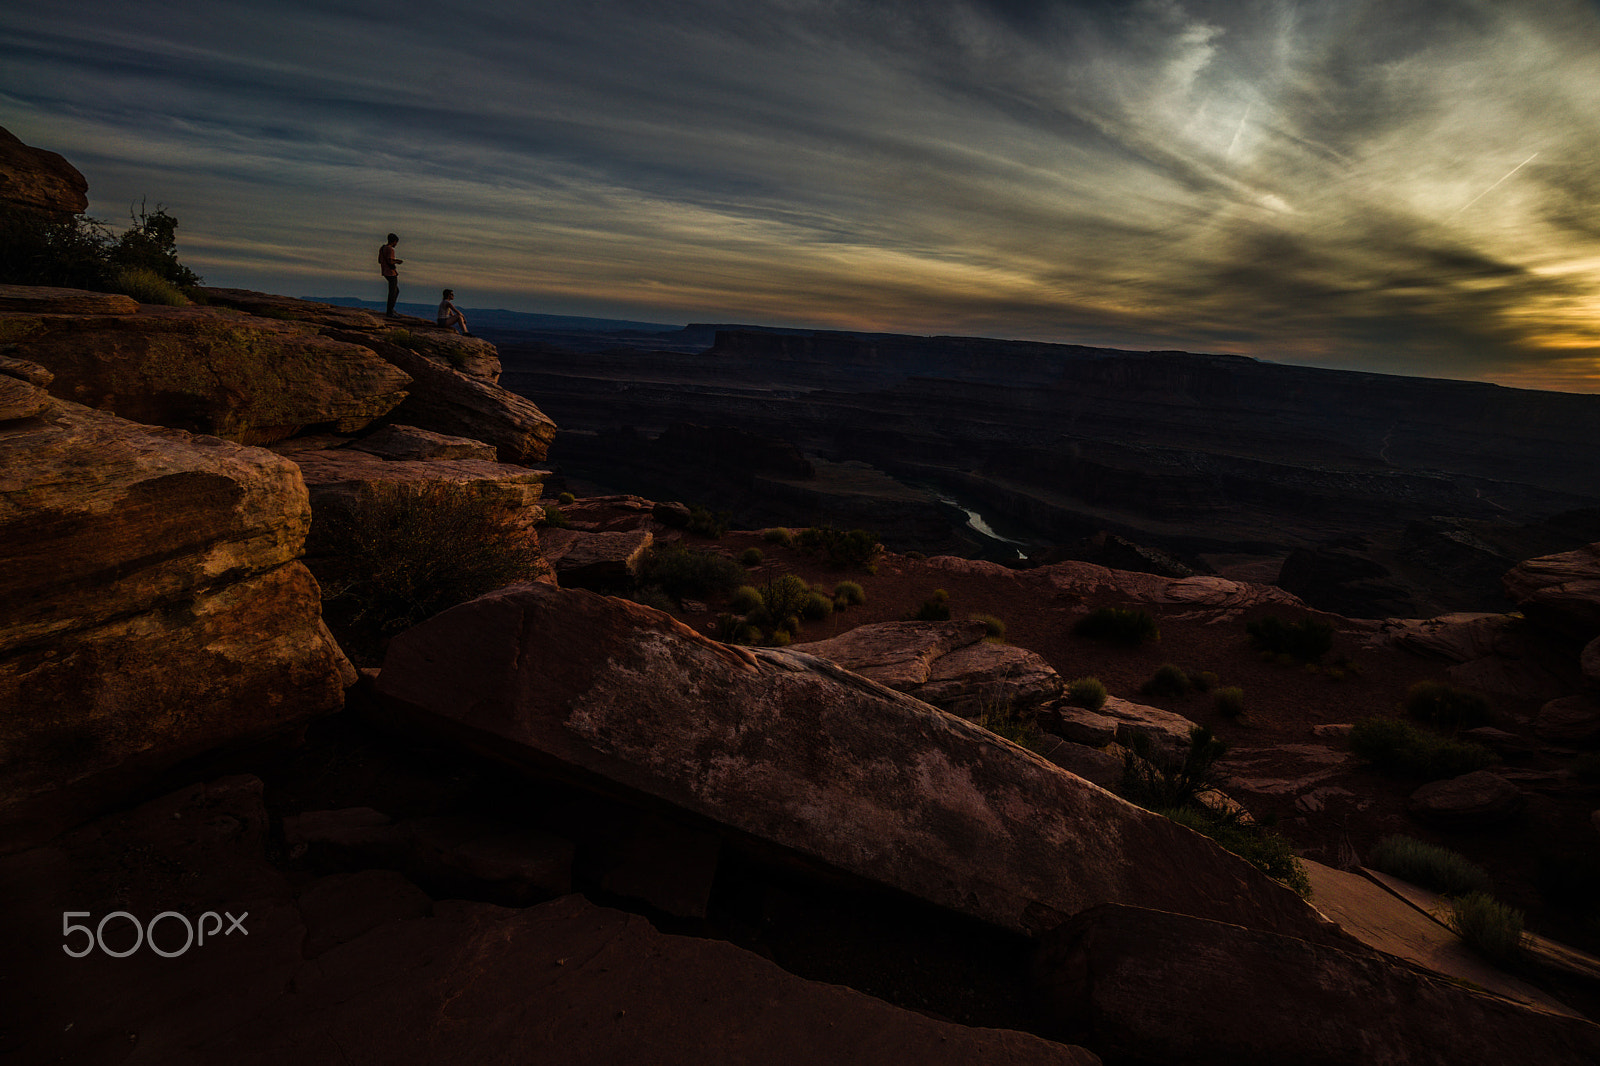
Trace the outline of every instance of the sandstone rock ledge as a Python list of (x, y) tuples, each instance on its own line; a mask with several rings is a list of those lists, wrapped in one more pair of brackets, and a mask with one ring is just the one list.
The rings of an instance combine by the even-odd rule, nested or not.
[(0, 423), (0, 541), (9, 547), (0, 578), (0, 705), (8, 712), (0, 722), (0, 851), (42, 838), (86, 816), (107, 799), (193, 754), (287, 728), (340, 706), (347, 663), (321, 622), (317, 584), (298, 559), (309, 519), (306, 492), (296, 466), (270, 453), (217, 439), (136, 424), (70, 403), (50, 401), (41, 414)]

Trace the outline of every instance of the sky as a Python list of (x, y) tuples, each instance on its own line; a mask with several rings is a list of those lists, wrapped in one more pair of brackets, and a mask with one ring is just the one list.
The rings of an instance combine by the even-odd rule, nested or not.
[(141, 201), (177, 216), (180, 257), (211, 284), (304, 296), (384, 297), (375, 252), (389, 231), (401, 234), (402, 301), (431, 302), (448, 285), (460, 305), (680, 323), (721, 322), (1018, 338), (1129, 348), (1239, 353), (1279, 362), (1600, 392), (1600, 0), (592, 0), (585, 2), (294, 0), (66, 0), (0, 5), (0, 123), (28, 143), (62, 153), (89, 178), (90, 214), (122, 225)]

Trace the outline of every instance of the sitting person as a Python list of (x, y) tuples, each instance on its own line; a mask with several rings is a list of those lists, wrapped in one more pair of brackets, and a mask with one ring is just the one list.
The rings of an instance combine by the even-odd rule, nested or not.
[(436, 321), (439, 326), (449, 328), (455, 328), (464, 336), (469, 337), (473, 336), (469, 331), (463, 315), (453, 304), (454, 291), (446, 288), (443, 292), (443, 297), (436, 314)]

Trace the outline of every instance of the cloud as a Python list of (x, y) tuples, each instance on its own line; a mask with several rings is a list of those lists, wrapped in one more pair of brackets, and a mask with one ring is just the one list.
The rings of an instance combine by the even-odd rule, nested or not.
[(1586, 388), (1600, 348), (1597, 231), (1600, 19), (1592, 2), (1192, 0), (934, 0), (913, 6), (880, 0), (603, 0), (590, 4), (469, 2), (419, 17), (387, 4), (216, 1), (199, 18), (186, 5), (86, 0), (70, 20), (18, 8), (0, 13), (10, 47), (0, 98), (14, 133), (71, 157), (89, 176), (96, 211), (113, 216), (144, 194), (167, 203), (183, 222), (179, 243), (213, 282), (335, 293), (370, 285), (371, 246), (390, 228), (406, 235), (411, 282), (534, 309), (1006, 335), (1074, 342), (1235, 350), (1268, 358)]

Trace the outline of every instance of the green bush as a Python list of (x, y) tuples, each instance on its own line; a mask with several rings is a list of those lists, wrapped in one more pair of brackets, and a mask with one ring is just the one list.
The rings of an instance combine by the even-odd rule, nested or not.
[(948, 593), (940, 588), (930, 595), (911, 617), (912, 621), (947, 621), (950, 617), (950, 612), (948, 604)]
[(760, 548), (750, 547), (742, 551), (739, 562), (747, 568), (757, 567), (763, 564), (764, 560), (764, 555)]
[(1393, 835), (1380, 840), (1369, 858), (1368, 864), (1373, 868), (1447, 896), (1460, 896), (1475, 892), (1486, 893), (1493, 888), (1488, 874), (1456, 852), (1408, 837)]
[(803, 579), (793, 574), (784, 574), (769, 580), (762, 592), (763, 603), (768, 614), (775, 620), (785, 620), (802, 613), (813, 592)]
[(1164, 663), (1159, 666), (1151, 677), (1142, 685), (1140, 690), (1144, 695), (1161, 698), (1173, 698), (1185, 695), (1190, 690), (1190, 680), (1185, 672), (1173, 663)]
[(834, 610), (834, 603), (832, 598), (825, 594), (813, 591), (808, 597), (803, 605), (800, 613), (804, 619), (814, 621), (824, 620), (832, 615)]
[(797, 544), (804, 549), (819, 552), (836, 568), (860, 567), (872, 572), (876, 558), (883, 552), (877, 534), (861, 529), (842, 531), (824, 525), (807, 528), (800, 533)]
[(13, 205), (0, 205), (0, 284), (70, 287), (113, 292), (122, 271), (148, 272), (180, 290), (200, 285), (202, 280), (178, 261), (175, 242), (177, 220), (159, 205), (152, 214), (142, 204), (136, 212), (130, 211), (130, 228), (115, 236), (105, 223), (85, 216), (50, 217)]
[(766, 542), (785, 547), (792, 547), (794, 543), (794, 537), (789, 529), (780, 527), (766, 529), (762, 535)]
[(1303, 898), (1310, 898), (1312, 887), (1304, 867), (1289, 841), (1274, 831), (1242, 821), (1237, 816), (1218, 812), (1202, 807), (1162, 808), (1156, 812), (1212, 839), (1222, 848), (1244, 859), (1268, 875), (1289, 887)]
[(333, 618), (351, 627), (358, 643), (368, 644), (410, 627), (446, 609), (503, 586), (534, 578), (541, 569), (542, 559), (516, 513), (460, 485), (436, 482), (421, 488), (384, 483), (346, 508), (323, 508), (314, 522), (307, 561), (317, 578)]
[(1245, 702), (1243, 688), (1236, 686), (1230, 686), (1215, 690), (1213, 697), (1214, 707), (1219, 714), (1230, 719), (1239, 719), (1245, 714)]
[(759, 632), (756, 628), (737, 615), (729, 613), (721, 613), (717, 617), (712, 630), (712, 636), (718, 641), (729, 644), (749, 644), (758, 638)]
[(1190, 680), (1196, 691), (1204, 693), (1216, 689), (1220, 684), (1220, 677), (1213, 671), (1201, 671), (1190, 676)]
[(1108, 697), (1106, 687), (1098, 678), (1090, 676), (1076, 679), (1070, 682), (1067, 688), (1067, 699), (1070, 704), (1097, 711), (1103, 707)]
[(1083, 637), (1131, 646), (1136, 646), (1146, 642), (1159, 640), (1159, 630), (1152, 616), (1144, 610), (1127, 608), (1101, 607), (1078, 621), (1074, 628), (1076, 634)]
[(984, 622), (985, 628), (985, 639), (994, 642), (1004, 642), (1006, 634), (1006, 625), (1002, 620), (992, 615), (973, 615), (972, 620)]
[(670, 613), (678, 609), (678, 603), (659, 586), (650, 586), (636, 590), (630, 597), (632, 601), (666, 613)]
[(841, 603), (845, 606), (859, 606), (866, 603), (866, 593), (860, 584), (850, 581), (844, 581), (836, 585), (834, 591), (836, 606)]
[(1468, 946), (1499, 965), (1513, 962), (1521, 955), (1524, 923), (1524, 916), (1521, 911), (1498, 901), (1486, 893), (1474, 892), (1455, 900), (1446, 922)]
[(1001, 705), (991, 706), (985, 705), (980, 710), (976, 723), (989, 731), (1026, 749), (1037, 752), (1042, 750), (1044, 745), (1044, 733), (1033, 719), (1016, 715), (1009, 706)]
[(544, 517), (543, 525), (553, 528), (569, 528), (569, 523), (564, 513), (556, 505), (548, 504), (542, 508)]
[(1435, 780), (1457, 776), (1485, 768), (1497, 761), (1496, 755), (1480, 744), (1446, 739), (1419, 729), (1401, 719), (1379, 717), (1364, 719), (1354, 724), (1348, 742), (1352, 752), (1385, 771), (1427, 780)]
[(109, 286), (111, 290), (131, 297), (141, 304), (172, 306), (187, 306), (189, 301), (177, 286), (152, 270), (142, 267), (125, 267), (116, 271)]
[(729, 528), (730, 515), (726, 512), (713, 512), (703, 507), (696, 505), (690, 507), (690, 516), (686, 528), (689, 532), (712, 539), (719, 539)]
[(1121, 791), (1130, 801), (1152, 810), (1196, 805), (1199, 794), (1219, 786), (1223, 778), (1215, 765), (1228, 749), (1228, 745), (1205, 727), (1197, 726), (1191, 732), (1187, 748), (1180, 757), (1158, 751), (1147, 735), (1141, 732), (1129, 733)]
[(1253, 644), (1262, 651), (1275, 655), (1288, 655), (1294, 660), (1305, 662), (1317, 662), (1332, 649), (1334, 629), (1331, 623), (1308, 618), (1289, 623), (1270, 615), (1246, 624), (1246, 630)]
[(1420, 681), (1408, 688), (1403, 705), (1409, 715), (1451, 731), (1486, 724), (1492, 716), (1487, 700), (1479, 694), (1460, 689), (1438, 681)]
[(572, 492), (561, 492), (557, 498), (557, 502), (562, 505), (566, 505), (574, 503), (576, 498)]
[(777, 647), (784, 647), (789, 646), (792, 642), (792, 637), (791, 632), (782, 628), (778, 628), (765, 638), (765, 642), (768, 646)]
[(647, 550), (640, 563), (638, 582), (641, 586), (658, 586), (676, 601), (686, 598), (704, 599), (730, 593), (741, 586), (746, 576), (745, 571), (734, 560), (718, 553), (693, 550), (680, 543), (654, 546)]
[(728, 605), (730, 609), (742, 615), (746, 615), (763, 607), (765, 603), (760, 592), (752, 586), (742, 585), (731, 596)]

